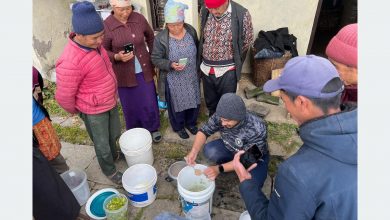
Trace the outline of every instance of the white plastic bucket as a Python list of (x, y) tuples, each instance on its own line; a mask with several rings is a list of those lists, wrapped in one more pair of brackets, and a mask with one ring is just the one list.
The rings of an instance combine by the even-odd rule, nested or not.
[(149, 131), (143, 128), (136, 128), (128, 130), (122, 134), (119, 140), (119, 144), (122, 152), (124, 153), (126, 161), (129, 167), (135, 164), (146, 164), (153, 165), (154, 159), (152, 149), (152, 137)]
[(136, 164), (127, 169), (124, 173), (122, 177), (122, 182), (123, 188), (127, 191), (127, 195), (132, 205), (136, 207), (144, 207), (152, 203), (156, 199), (157, 188), (156, 184), (157, 180), (157, 174), (155, 168), (148, 164)]
[(194, 168), (199, 169), (203, 171), (208, 167), (202, 164), (198, 164), (193, 167), (187, 166), (180, 171), (177, 179), (178, 191), (181, 197), (182, 209), (186, 216), (192, 218), (207, 218), (211, 214), (212, 210), (212, 199), (215, 188), (215, 182), (210, 180), (204, 175), (196, 176)]
[(143, 128), (135, 128), (128, 130), (124, 133), (123, 133), (119, 139), (119, 145), (122, 151), (125, 156), (127, 164), (130, 167), (135, 164), (145, 163), (151, 165), (153, 165), (154, 158), (152, 148), (152, 136), (149, 131)]
[(78, 202), (81, 206), (85, 204), (87, 201), (90, 195), (90, 191), (89, 186), (87, 180), (87, 176), (85, 172), (81, 170), (73, 169), (65, 172), (61, 174), (61, 176), (64, 181), (71, 190)]

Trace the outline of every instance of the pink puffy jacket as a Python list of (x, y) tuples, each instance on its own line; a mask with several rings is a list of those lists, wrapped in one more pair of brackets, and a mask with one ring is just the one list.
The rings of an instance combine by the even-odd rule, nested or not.
[[(87, 50), (80, 47), (70, 39), (56, 64), (56, 81), (57, 87), (55, 97), (60, 106), (64, 108), (67, 112), (74, 113), (81, 112), (87, 114), (97, 114), (105, 112), (111, 109), (116, 105), (117, 99), (117, 81), (112, 68), (112, 65), (105, 49), (101, 46), (96, 50)], [(75, 35), (71, 34), (70, 38), (71, 38)]]

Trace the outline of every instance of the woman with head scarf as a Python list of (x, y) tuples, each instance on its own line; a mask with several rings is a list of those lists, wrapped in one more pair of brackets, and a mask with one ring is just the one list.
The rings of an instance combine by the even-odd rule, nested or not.
[(175, 2), (172, 0), (168, 0), (164, 9), (166, 28), (157, 35), (155, 39), (152, 55), (152, 61), (154, 65), (160, 69), (159, 84), (159, 95), (162, 100), (168, 102), (168, 113), (170, 122), (173, 130), (183, 139), (190, 138), (185, 129), (186, 127), (190, 133), (194, 135), (197, 133), (196, 123), (199, 111), (200, 99), (200, 94), (198, 74), (197, 50), (198, 40), (196, 31), (192, 26), (184, 22), (184, 10), (189, 7), (182, 3)]
[(159, 113), (154, 82), (153, 78), (155, 74), (150, 58), (150, 54), (153, 47), (154, 35), (153, 31), (143, 15), (133, 11), (130, 0), (109, 0), (112, 7), (111, 15), (107, 17), (104, 23), (105, 34), (103, 44), (109, 55), (118, 83), (118, 91), (123, 111), (127, 129), (141, 127), (150, 131), (155, 142), (161, 141), (161, 134), (158, 130), (160, 126)]

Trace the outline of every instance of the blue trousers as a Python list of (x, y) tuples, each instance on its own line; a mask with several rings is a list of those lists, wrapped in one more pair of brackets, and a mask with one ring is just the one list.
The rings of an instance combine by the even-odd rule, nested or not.
[[(236, 152), (232, 152), (226, 148), (224, 143), (223, 143), (222, 139), (218, 139), (208, 143), (204, 146), (203, 153), (207, 159), (217, 164), (221, 164), (229, 162), (233, 160), (235, 153)], [(267, 176), (269, 160), (269, 154), (265, 154), (267, 155), (263, 155), (263, 158), (257, 162), (257, 167), (250, 171), (252, 177), (254, 179), (261, 189)]]

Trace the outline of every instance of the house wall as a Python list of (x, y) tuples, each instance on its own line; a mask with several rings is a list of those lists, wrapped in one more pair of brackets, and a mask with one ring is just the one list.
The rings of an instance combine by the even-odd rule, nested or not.
[(52, 73), (55, 63), (62, 51), (67, 41), (67, 37), (71, 30), (71, 16), (70, 3), (75, 2), (71, 0), (33, 0), (33, 28), (32, 53), (33, 65), (42, 73), (45, 78), (50, 78), (54, 77)]
[[(271, 30), (275, 30), (282, 27), (288, 27), (289, 33), (297, 37), (297, 48), (299, 55), (305, 55), (307, 51), (316, 12), (319, 0), (292, 0), (288, 1), (284, 0), (234, 0), (238, 3), (248, 9), (251, 15), (254, 28), (255, 39), (256, 38), (260, 30), (268, 31)], [(251, 72), (248, 57), (243, 67), (243, 72)]]
[[(53, 73), (55, 63), (62, 51), (67, 41), (67, 37), (71, 30), (71, 15), (70, 4), (76, 0), (33, 0), (33, 46), (32, 53), (33, 63), (41, 72), (47, 78), (55, 78)], [(317, 6), (319, 0), (295, 0), (291, 1), (279, 0), (236, 0), (236, 2), (247, 8), (251, 13), (255, 36), (255, 38), (260, 30), (274, 30), (281, 27), (288, 27), (290, 32), (298, 38), (297, 43), (297, 48), (300, 55), (306, 54), (307, 49), (309, 42)], [(195, 27), (199, 31), (199, 21), (197, 9), (197, 0), (175, 0), (189, 5), (189, 10), (185, 11), (186, 21)], [(151, 24), (151, 9), (149, 4), (149, 0), (131, 0), (142, 7), (141, 12)], [(248, 56), (243, 67), (243, 72), (251, 72), (249, 61)]]

